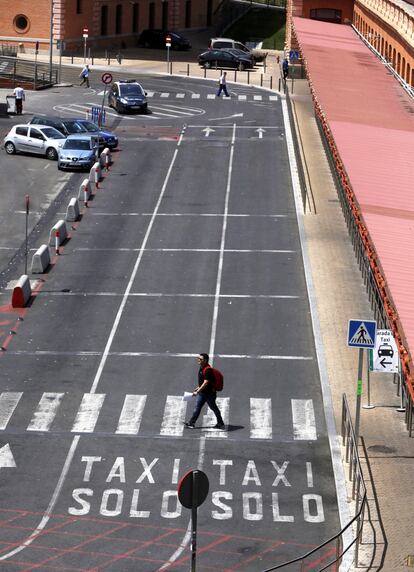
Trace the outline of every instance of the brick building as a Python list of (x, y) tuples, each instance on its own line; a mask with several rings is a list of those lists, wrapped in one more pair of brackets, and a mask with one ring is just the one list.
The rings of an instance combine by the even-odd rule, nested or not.
[(48, 52), (52, 25), (54, 44), (62, 39), (67, 50), (83, 47), (83, 27), (89, 28), (88, 46), (93, 48), (100, 47), (123, 47), (136, 44), (137, 35), (144, 29), (153, 27), (174, 30), (179, 29), (204, 27), (211, 24), (213, 12), (220, 0), (12, 0), (0, 0), (0, 44), (19, 44), (20, 51), (33, 50), (38, 40), (40, 51)]

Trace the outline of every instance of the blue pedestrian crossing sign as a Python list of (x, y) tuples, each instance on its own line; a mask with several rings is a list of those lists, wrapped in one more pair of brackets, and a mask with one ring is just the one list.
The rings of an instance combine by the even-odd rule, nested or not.
[(351, 319), (348, 325), (348, 346), (352, 347), (367, 348), (375, 348), (376, 330), (376, 321), (369, 320)]

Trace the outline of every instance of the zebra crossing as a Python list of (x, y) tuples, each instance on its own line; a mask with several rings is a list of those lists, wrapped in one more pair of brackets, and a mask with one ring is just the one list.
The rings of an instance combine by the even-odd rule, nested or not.
[[(110, 416), (102, 414), (108, 394), (84, 393), (73, 417), (69, 422), (71, 426), (70, 432), (79, 434), (93, 433), (100, 418), (104, 415), (105, 419), (111, 419), (113, 424), (111, 433), (118, 435), (138, 435), (146, 416), (145, 411), (149, 400), (147, 395), (126, 394), (119, 412), (112, 407)], [(29, 432), (50, 432), (62, 430), (58, 415), (66, 420), (70, 414), (65, 406), (70, 396), (62, 392), (44, 392), (35, 406), (30, 420), (24, 424), (23, 430)], [(250, 397), (247, 403), (242, 404), (249, 412), (249, 427), (245, 427), (250, 439), (271, 440), (274, 436), (278, 421), (273, 413), (272, 398)], [(193, 403), (184, 401), (182, 395), (167, 395), (163, 404), (162, 415), (158, 421), (159, 427), (158, 435), (164, 437), (182, 437), (184, 433), (184, 421), (192, 411)], [(309, 441), (317, 439), (315, 415), (312, 399), (290, 399), (290, 409), (292, 425), (290, 435), (292, 440)], [(23, 407), (23, 392), (1, 392), (0, 397), (0, 432), (15, 428), (14, 416), (19, 418), (19, 409), (24, 418), (27, 414), (27, 405)], [(230, 432), (213, 429), (216, 420), (212, 411), (205, 406), (203, 417), (199, 419), (198, 425), (207, 438), (211, 437), (223, 439), (231, 438)], [(218, 397), (217, 402), (226, 425), (230, 425), (232, 421), (230, 413), (231, 399), (238, 398)], [(147, 420), (158, 419), (156, 414), (147, 412)], [(240, 423), (240, 419), (233, 419), (233, 423)], [(157, 404), (163, 402), (157, 397)]]
[[(202, 94), (198, 93), (168, 92), (163, 92), (147, 91), (147, 99), (156, 99), (158, 98), (163, 100), (168, 99), (173, 99), (186, 100), (184, 99), (199, 100), (206, 99), (208, 100), (217, 98), (215, 93)], [(229, 98), (223, 98), (223, 100), (233, 100), (248, 102), (252, 101), (256, 102), (263, 101), (267, 102), (278, 101), (279, 97), (278, 95), (268, 94), (263, 95), (259, 94), (231, 94)], [(100, 91), (97, 95), (104, 95), (104, 91)]]

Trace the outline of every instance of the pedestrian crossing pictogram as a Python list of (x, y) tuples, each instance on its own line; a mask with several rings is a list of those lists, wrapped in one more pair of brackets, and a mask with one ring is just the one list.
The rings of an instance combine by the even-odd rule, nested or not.
[[(30, 407), (27, 402), (28, 396), (23, 397), (23, 392), (1, 392), (0, 397), (0, 431), (15, 430), (43, 433), (61, 431), (79, 434), (89, 434), (98, 432), (97, 425), (101, 419), (105, 418), (105, 426), (110, 425), (110, 433), (117, 435), (138, 435), (142, 430), (142, 426), (156, 418), (157, 422), (156, 433), (162, 437), (178, 437), (189, 436), (185, 429), (184, 422), (191, 413), (192, 404), (184, 401), (182, 395), (167, 395), (162, 403), (159, 414), (150, 413), (151, 409), (146, 414), (146, 408), (150, 399), (148, 395), (126, 394), (117, 412), (108, 404), (105, 412), (109, 396), (105, 394), (86, 393), (81, 395), (75, 413), (70, 405), (74, 397), (62, 392), (43, 392)], [(248, 438), (253, 439), (271, 440), (279, 429), (278, 420), (273, 411), (272, 398), (251, 397), (242, 407), (247, 409), (249, 424), (244, 433), (248, 432)], [(317, 439), (315, 415), (312, 399), (290, 399), (291, 423), (290, 434), (292, 440), (302, 440), (311, 441)], [(207, 438), (229, 439), (238, 437), (231, 432), (215, 429), (216, 420), (213, 412), (206, 408), (197, 425), (203, 435)], [(239, 426), (242, 420), (231, 415), (231, 397), (217, 397), (217, 404), (221, 412), (226, 426), (232, 423)], [(108, 415), (109, 407), (112, 415)]]
[(348, 345), (353, 347), (368, 348), (372, 348), (375, 346), (376, 328), (376, 322), (369, 320), (350, 320), (348, 328)]

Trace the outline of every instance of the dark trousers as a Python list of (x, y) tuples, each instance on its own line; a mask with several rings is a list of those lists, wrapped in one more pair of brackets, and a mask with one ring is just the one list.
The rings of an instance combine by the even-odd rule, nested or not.
[(18, 100), (16, 97), (16, 113), (17, 115), (21, 115), (22, 114), (23, 104), (23, 100), (19, 98)]
[(90, 87), (89, 81), (89, 78), (87, 76), (83, 76), (80, 85), (83, 85), (85, 82), (88, 88)]
[(207, 394), (201, 392), (197, 394), (195, 407), (193, 413), (189, 422), (192, 424), (195, 424), (201, 412), (202, 407), (206, 402), (210, 408), (214, 413), (219, 424), (223, 424), (223, 420), (219, 409), (216, 403), (216, 394), (215, 392)]
[(220, 97), (222, 91), (223, 91), (226, 97), (230, 97), (229, 96), (227, 89), (226, 84), (220, 84), (219, 87), (217, 94), (217, 97)]

